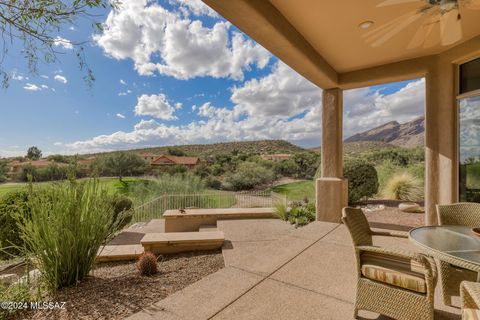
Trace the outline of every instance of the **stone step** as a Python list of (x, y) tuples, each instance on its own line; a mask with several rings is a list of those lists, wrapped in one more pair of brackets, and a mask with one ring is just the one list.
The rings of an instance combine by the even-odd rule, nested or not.
[(103, 248), (104, 249), (100, 248), (99, 253), (96, 258), (96, 262), (121, 261), (136, 260), (144, 251), (143, 247), (139, 243), (134, 245), (108, 245)]
[(204, 225), (199, 227), (199, 232), (205, 232), (218, 231), (217, 226), (215, 225)]
[(162, 254), (182, 252), (189, 251), (210, 250), (216, 249), (222, 247), (224, 240), (224, 233), (220, 231), (208, 231), (204, 232), (183, 232), (161, 233), (148, 233), (142, 238), (141, 243), (145, 251), (150, 251), (156, 254)]

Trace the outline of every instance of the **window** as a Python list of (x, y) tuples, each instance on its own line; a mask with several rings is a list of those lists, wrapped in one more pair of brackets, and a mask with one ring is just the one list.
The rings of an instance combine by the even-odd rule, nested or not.
[(471, 61), (464, 64), (460, 65), (460, 94), (471, 92), (476, 90), (480, 90), (480, 58)]
[(459, 100), (459, 158), (460, 162), (459, 167), (459, 191), (460, 201), (476, 202), (480, 202), (480, 95), (464, 98)]

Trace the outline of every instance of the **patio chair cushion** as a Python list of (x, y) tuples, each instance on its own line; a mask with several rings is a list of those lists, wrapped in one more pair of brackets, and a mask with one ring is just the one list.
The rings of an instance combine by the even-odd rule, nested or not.
[(469, 309), (467, 308), (462, 310), (462, 320), (480, 320), (480, 310), (476, 309)]
[(362, 263), (361, 270), (362, 276), (372, 280), (392, 285), (416, 292), (423, 293), (427, 292), (424, 269), (420, 264), (414, 261), (391, 255), (366, 252), (362, 254), (361, 259)]

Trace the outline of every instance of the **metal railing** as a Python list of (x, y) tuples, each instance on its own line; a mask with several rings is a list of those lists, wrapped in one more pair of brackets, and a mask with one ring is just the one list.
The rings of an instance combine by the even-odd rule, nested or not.
[(157, 219), (161, 218), (164, 212), (171, 209), (204, 208), (243, 208), (266, 207), (272, 207), (278, 203), (286, 204), (287, 200), (285, 195), (269, 191), (259, 191), (237, 192), (219, 191), (217, 192), (211, 192), (187, 194), (164, 194), (154, 199), (144, 203), (134, 208), (134, 212), (131, 223), (143, 222), (147, 222), (153, 219)]

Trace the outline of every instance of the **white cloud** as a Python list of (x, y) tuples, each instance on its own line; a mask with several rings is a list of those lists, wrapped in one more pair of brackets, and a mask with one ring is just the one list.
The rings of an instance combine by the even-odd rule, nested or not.
[(54, 76), (54, 80), (55, 80), (64, 84), (66, 84), (68, 82), (66, 78), (67, 77), (65, 77), (61, 75), (58, 74)]
[(41, 77), (45, 79), (49, 79), (49, 76), (45, 75), (41, 75)]
[(136, 115), (143, 116), (151, 116), (155, 117), (159, 119), (168, 120), (173, 120), (177, 118), (173, 115), (175, 111), (175, 107), (169, 103), (165, 94), (161, 93), (157, 95), (142, 95), (138, 97), (137, 104), (134, 110)]
[(25, 79), (27, 80), (29, 79), (23, 76), (24, 75), (19, 74), (15, 71), (13, 71), (11, 76), (13, 80), (22, 81)]
[(391, 94), (384, 94), (380, 91), (374, 91), (369, 88), (364, 88), (351, 90), (344, 92), (344, 138), (347, 138), (354, 134), (382, 125), (387, 122), (395, 120), (401, 123), (407, 122), (424, 114), (425, 104), (425, 82), (423, 78), (409, 83), (398, 91)]
[(23, 87), (25, 90), (32, 91), (40, 91), (43, 89), (35, 84), (29, 83), (25, 83), (27, 84)]
[(74, 31), (77, 29), (73, 26), (70, 26), (69, 29), (70, 31)]
[(182, 9), (186, 9), (186, 11), (182, 11), (187, 17), (190, 13), (196, 16), (206, 16), (215, 17), (215, 18), (219, 17), (218, 13), (212, 9), (207, 5), (200, 0), (170, 0), (170, 3), (180, 5), (181, 10)]
[(128, 91), (120, 92), (119, 91), (118, 96), (125, 96), (131, 93), (133, 91), (130, 90), (126, 90)]
[(61, 146), (64, 144), (61, 142), (54, 142), (53, 145), (56, 146)]
[[(67, 149), (77, 152), (123, 149), (157, 145), (167, 145), (262, 139), (283, 139), (306, 146), (319, 146), (321, 136), (321, 90), (282, 64), (280, 63), (272, 69), (272, 73), (264, 77), (248, 81), (242, 86), (232, 88), (231, 100), (235, 104), (230, 108), (214, 106), (210, 101), (199, 106), (194, 105), (190, 108), (200, 118), (184, 125), (167, 125), (154, 120), (140, 120), (130, 132), (120, 131), (110, 134), (98, 136), (88, 140), (74, 142), (67, 145)], [(393, 120), (401, 122), (409, 121), (423, 114), (424, 102), (424, 80), (417, 80), (396, 92), (387, 94), (369, 88), (345, 91), (344, 119), (345, 137)], [(166, 105), (167, 114), (171, 117), (174, 109), (164, 98), (156, 98)], [(146, 115), (155, 115), (158, 108), (152, 107), (145, 110)]]
[(321, 90), (294, 71), (283, 63), (279, 62), (274, 67), (272, 73), (260, 79), (253, 79), (243, 84), (242, 86), (233, 88), (231, 99), (235, 104), (238, 112), (245, 113), (251, 116), (255, 115), (270, 116), (293, 116), (306, 111), (320, 104)]
[(119, 80), (120, 84), (125, 85), (127, 85), (127, 83), (122, 79)]
[(117, 117), (121, 119), (125, 119), (126, 118), (123, 114), (119, 113), (117, 113), (116, 116)]
[(73, 45), (70, 40), (63, 38), (59, 36), (57, 36), (54, 40), (54, 41), (53, 45), (57, 47), (61, 47), (64, 49), (70, 50), (73, 49)]
[[(126, 1), (118, 11), (111, 11), (106, 20), (103, 34), (93, 36), (98, 45), (103, 48), (106, 54), (116, 59), (132, 59), (139, 74), (144, 75), (152, 75), (156, 72), (184, 80), (197, 77), (208, 76), (219, 78), (243, 79), (245, 70), (249, 70), (254, 65), (258, 68), (265, 68), (271, 56), (265, 49), (236, 31), (230, 36), (230, 22), (215, 22), (212, 27), (204, 26), (200, 20), (191, 20), (171, 11), (167, 10), (155, 2), (147, 2), (147, 0), (138, 1)], [(194, 2), (174, 0), (182, 6), (187, 6), (191, 10), (196, 10), (197, 6)]]

